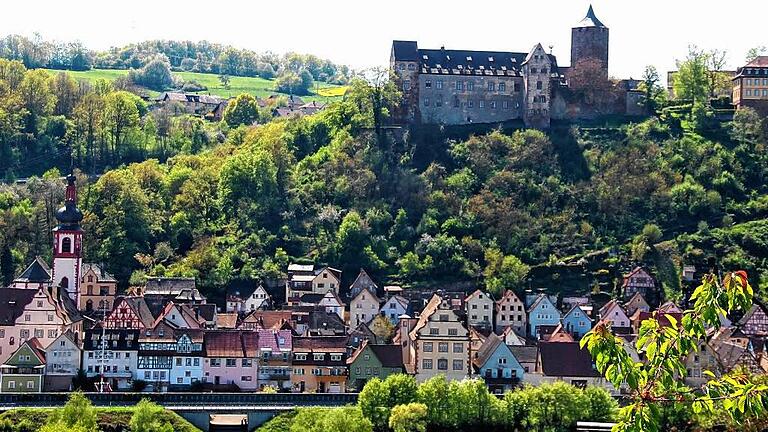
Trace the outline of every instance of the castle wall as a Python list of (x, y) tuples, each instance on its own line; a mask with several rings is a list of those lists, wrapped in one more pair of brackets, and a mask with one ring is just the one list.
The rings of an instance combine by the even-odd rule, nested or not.
[(418, 81), (419, 107), (422, 123), (461, 124), (502, 122), (521, 118), (524, 94), (522, 77), (421, 74)]
[(606, 80), (608, 76), (609, 42), (609, 29), (605, 27), (578, 27), (572, 29), (571, 48), (571, 69), (577, 68), (580, 62), (590, 60), (595, 60), (601, 62)]

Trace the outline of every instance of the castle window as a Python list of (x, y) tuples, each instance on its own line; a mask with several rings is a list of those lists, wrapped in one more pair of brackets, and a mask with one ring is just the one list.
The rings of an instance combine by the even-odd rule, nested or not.
[(399, 64), (399, 69), (401, 70), (405, 70), (405, 64), (401, 64), (403, 63)]
[(425, 88), (431, 88), (432, 86), (432, 84), (430, 80), (426, 80), (428, 81), (425, 81)]
[(72, 246), (71, 242), (71, 238), (67, 237), (64, 237), (62, 241), (62, 253), (71, 253)]
[(507, 101), (503, 101), (502, 104), (502, 108), (505, 109), (509, 109), (509, 102)]
[(531, 71), (531, 73), (535, 73), (533, 74), (537, 73), (537, 68), (533, 68), (532, 66)]
[(468, 81), (467, 84), (467, 90), (469, 91), (473, 91), (474, 89), (474, 81)]
[(479, 103), (479, 108), (484, 108), (484, 100), (480, 100)]
[(542, 68), (541, 71), (541, 73), (546, 74), (547, 72), (547, 68)]
[(520, 87), (519, 83), (514, 83), (514, 90), (515, 92), (519, 92), (520, 91)]
[(425, 98), (424, 101), (424, 106), (428, 106), (427, 107), (430, 105), (430, 101), (429, 98)]
[(492, 101), (490, 102), (490, 106), (492, 109), (496, 109), (497, 107), (496, 101)]
[(537, 81), (537, 86), (536, 84), (537, 89), (541, 90), (542, 88), (543, 90), (543, 85), (542, 81)]
[(407, 79), (403, 81), (403, 90), (405, 91), (409, 91), (411, 86), (410, 80), (408, 79)]
[(749, 90), (746, 90), (746, 96), (751, 96), (752, 94), (751, 90), (747, 89)]
[(443, 87), (443, 81), (441, 80), (437, 80), (436, 83), (436, 89), (442, 89)]
[(411, 63), (409, 63), (408, 66), (408, 70), (411, 71), (415, 70), (415, 64)]
[(488, 91), (494, 91), (495, 89), (495, 83), (493, 82), (489, 82), (488, 85)]
[(462, 91), (463, 89), (463, 82), (461, 81), (456, 81), (455, 86), (455, 90), (458, 91)]
[(506, 90), (506, 83), (502, 82), (500, 82), (498, 88), (499, 88), (499, 92), (505, 92)]

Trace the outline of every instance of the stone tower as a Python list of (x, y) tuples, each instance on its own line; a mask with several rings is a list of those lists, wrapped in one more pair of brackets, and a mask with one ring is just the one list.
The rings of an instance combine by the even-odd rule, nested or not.
[(577, 70), (580, 66), (584, 67), (585, 62), (590, 61), (598, 62), (603, 78), (608, 79), (609, 39), (609, 29), (597, 18), (591, 4), (586, 15), (572, 30), (571, 63), (571, 71)]
[(541, 44), (537, 44), (528, 55), (522, 65), (524, 91), (523, 108), (523, 119), (526, 126), (539, 129), (545, 129), (550, 126), (551, 112), (550, 106), (551, 102), (551, 80), (553, 64), (551, 58), (544, 50)]
[(53, 286), (66, 293), (79, 309), (82, 261), (82, 247), (83, 231), (80, 225), (84, 215), (77, 207), (77, 192), (75, 183), (76, 179), (71, 173), (67, 178), (65, 205), (58, 210), (55, 215), (59, 223), (57, 227), (53, 229), (54, 238), (53, 251), (53, 261), (52, 278)]

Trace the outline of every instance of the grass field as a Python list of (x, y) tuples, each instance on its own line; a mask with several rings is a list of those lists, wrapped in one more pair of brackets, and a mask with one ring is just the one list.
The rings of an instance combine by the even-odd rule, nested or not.
[[(243, 93), (249, 93), (260, 98), (279, 93), (274, 90), (275, 85), (273, 80), (268, 80), (257, 77), (230, 77), (230, 89), (225, 89), (218, 78), (219, 75), (189, 72), (173, 72), (174, 75), (179, 77), (185, 81), (193, 80), (209, 88), (202, 93), (225, 97), (233, 97)], [(300, 97), (308, 102), (315, 100), (325, 102), (329, 102), (339, 98), (345, 93), (346, 87), (317, 82), (313, 90), (314, 94)], [(77, 80), (85, 80), (91, 82), (101, 79), (111, 81), (128, 74), (127, 70), (92, 69), (88, 71), (66, 71)], [(47, 70), (52, 73), (61, 72), (56, 70)], [(159, 92), (149, 92), (153, 97)]]

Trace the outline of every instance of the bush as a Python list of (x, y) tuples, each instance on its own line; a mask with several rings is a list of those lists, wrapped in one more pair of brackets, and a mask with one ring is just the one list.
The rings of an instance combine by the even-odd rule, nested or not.
[(182, 91), (187, 92), (198, 92), (208, 90), (207, 86), (204, 85), (194, 80), (189, 80), (191, 81), (185, 81), (182, 87)]
[(394, 432), (426, 432), (427, 406), (421, 403), (410, 403), (408, 404), (394, 406), (390, 413), (389, 426)]

